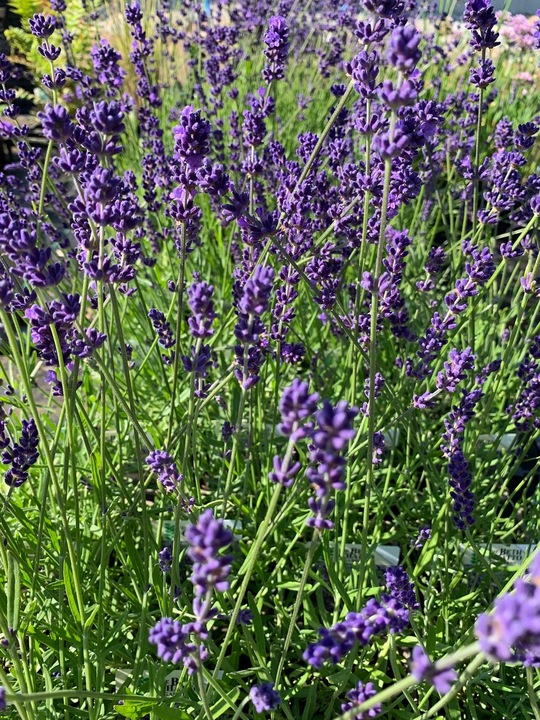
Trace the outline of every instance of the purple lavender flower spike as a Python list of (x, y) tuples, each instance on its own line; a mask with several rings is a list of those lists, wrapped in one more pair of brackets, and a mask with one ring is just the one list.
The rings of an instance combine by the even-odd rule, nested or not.
[(403, 631), (409, 622), (409, 609), (403, 606), (399, 600), (388, 595), (382, 595), (380, 602), (372, 597), (358, 613), (352, 612), (347, 615), (344, 621), (339, 622), (329, 629), (323, 628), (319, 630), (320, 639), (308, 647), (303, 655), (305, 661), (319, 669), (327, 661), (337, 664), (350, 652), (357, 643), (364, 646), (374, 637), (386, 632), (397, 633)]
[(431, 537), (431, 527), (428, 525), (419, 529), (417, 537), (411, 540), (411, 546), (417, 549), (421, 549), (425, 544)]
[(212, 299), (214, 287), (204, 282), (194, 282), (188, 289), (189, 306), (193, 314), (188, 320), (188, 323), (192, 336), (196, 338), (208, 338), (213, 335), (212, 324), (216, 316)]
[(173, 128), (173, 132), (175, 141), (175, 157), (184, 161), (190, 169), (195, 170), (202, 166), (204, 158), (209, 152), (209, 144), (211, 129), (210, 123), (202, 117), (199, 110), (194, 110), (193, 107), (188, 105), (183, 109), (180, 119), (180, 123)]
[[(182, 662), (190, 674), (196, 673), (197, 668), (208, 656), (208, 652), (201, 641), (208, 637), (207, 621), (217, 614), (211, 603), (214, 592), (223, 592), (229, 588), (228, 578), (232, 557), (220, 553), (232, 543), (233, 533), (224, 524), (222, 520), (214, 518), (212, 509), (208, 509), (200, 516), (196, 525), (191, 524), (186, 528), (185, 536), (189, 546), (188, 555), (193, 562), (193, 569), (191, 580), (195, 587), (195, 596), (193, 604), (194, 621), (183, 625), (169, 618), (162, 618), (150, 632), (149, 641), (156, 644), (158, 657), (174, 663)], [(160, 564), (162, 559), (163, 550), (160, 554)], [(170, 560), (167, 555), (164, 560)]]
[(444, 694), (448, 692), (457, 678), (456, 670), (449, 668), (442, 670), (437, 670), (435, 665), (431, 662), (427, 654), (422, 646), (418, 645), (413, 648), (412, 655), (412, 666), (411, 671), (413, 675), (419, 682), (426, 681), (430, 682), (440, 694)]
[(176, 465), (172, 457), (164, 450), (154, 450), (146, 457), (146, 463), (154, 473), (156, 473), (160, 482), (166, 491), (170, 493), (175, 491), (183, 478)]
[(2, 454), (2, 463), (11, 465), (11, 467), (5, 474), (5, 481), (8, 486), (19, 487), (28, 479), (28, 471), (37, 461), (39, 454), (37, 450), (39, 439), (37, 428), (34, 419), (22, 420), (22, 429), (19, 441), (11, 447), (7, 447)]
[(195, 650), (195, 645), (189, 642), (189, 634), (179, 622), (169, 618), (162, 618), (151, 630), (149, 636), (149, 641), (157, 646), (157, 656), (167, 662), (171, 662), (175, 664), (181, 661), (185, 662), (188, 658)]
[(495, 78), (494, 74), (495, 70), (495, 66), (491, 60), (488, 59), (484, 61), (480, 61), (479, 66), (470, 70), (470, 83), (481, 89), (487, 88), (491, 83), (495, 82)]
[(253, 686), (250, 691), (249, 696), (254, 706), (257, 713), (271, 712), (277, 709), (281, 702), (281, 698), (278, 692), (274, 688), (274, 683), (263, 683), (258, 685)]
[(420, 59), (422, 54), (419, 48), (421, 37), (414, 27), (409, 25), (402, 26), (398, 25), (391, 34), (389, 43), (388, 58), (389, 62), (399, 71), (408, 75), (414, 70)]
[(240, 311), (248, 315), (260, 316), (264, 313), (268, 306), (269, 300), (274, 278), (274, 272), (271, 267), (263, 266), (257, 266), (253, 274), (247, 281), (244, 287), (243, 295), (238, 304)]
[(310, 449), (309, 459), (312, 465), (306, 472), (307, 477), (314, 487), (317, 497), (310, 500), (309, 504), (315, 516), (308, 518), (307, 524), (320, 530), (332, 528), (332, 524), (328, 517), (335, 504), (330, 498), (331, 491), (345, 489), (344, 472), (346, 461), (343, 455), (349, 443), (357, 434), (351, 424), (358, 413), (358, 408), (350, 407), (345, 401), (341, 401), (334, 407), (326, 400), (321, 410), (316, 413), (316, 420), (317, 424), (312, 435), (313, 445)]
[(258, 265), (245, 282), (238, 304), (239, 316), (235, 329), (235, 336), (244, 344), (235, 346), (236, 366), (235, 375), (245, 390), (250, 389), (259, 381), (259, 371), (265, 356), (267, 343), (263, 343), (262, 336), (266, 333), (266, 329), (259, 317), (267, 310), (273, 285), (274, 272), (271, 267)]
[[(371, 682), (366, 683), (358, 682), (357, 686), (351, 690), (347, 692), (348, 701), (341, 705), (341, 710), (343, 713), (348, 712), (361, 705), (369, 699), (377, 695), (377, 691)], [(382, 703), (378, 703), (368, 710), (359, 712), (352, 717), (351, 720), (367, 720), (378, 716), (382, 711)]]
[(162, 572), (166, 573), (170, 572), (172, 565), (172, 555), (171, 551), (169, 547), (164, 547), (159, 553), (159, 566)]
[(444, 363), (444, 371), (438, 373), (436, 384), (437, 388), (451, 393), (454, 392), (459, 382), (466, 377), (466, 372), (474, 368), (475, 357), (470, 348), (466, 348), (462, 353), (456, 349), (451, 350), (448, 357), (448, 361)]
[(200, 517), (197, 525), (189, 525), (185, 533), (186, 539), (190, 546), (188, 554), (194, 563), (192, 581), (195, 586), (195, 594), (200, 597), (215, 589), (222, 593), (230, 587), (227, 579), (230, 571), (231, 556), (218, 554), (220, 551), (232, 543), (233, 533), (225, 527), (222, 520), (214, 518), (212, 510), (208, 509)]
[(159, 337), (158, 343), (167, 348), (173, 347), (176, 343), (170, 324), (165, 318), (165, 315), (160, 311), (154, 308), (153, 308), (148, 312), (148, 316)]
[(266, 60), (266, 64), (263, 70), (263, 78), (269, 84), (274, 80), (278, 80), (284, 78), (284, 70), (289, 48), (289, 33), (285, 18), (279, 16), (275, 16), (269, 19), (268, 29), (263, 38), (265, 47), (264, 52)]
[(492, 612), (480, 614), (475, 627), (475, 632), (480, 644), (481, 650), (492, 659), (500, 662), (509, 661), (533, 664), (540, 655), (540, 553), (537, 553), (531, 562), (528, 578), (516, 580), (511, 591), (496, 599)]
[(419, 606), (413, 584), (404, 568), (397, 566), (388, 568), (385, 573), (385, 581), (387, 589), (390, 595), (403, 605), (411, 610), (417, 610)]
[(63, 142), (72, 136), (75, 130), (75, 126), (71, 120), (68, 111), (64, 106), (60, 105), (53, 106), (52, 104), (47, 104), (42, 112), (38, 112), (37, 116), (40, 120), (42, 125), (43, 133), (47, 139), (59, 142)]
[(384, 18), (396, 18), (403, 13), (405, 6), (404, 0), (364, 0), (364, 4), (367, 10), (379, 15)]
[(289, 437), (293, 442), (297, 442), (308, 435), (313, 425), (305, 422), (316, 412), (319, 397), (318, 393), (309, 393), (309, 383), (296, 378), (289, 387), (285, 388), (282, 394), (279, 407), (281, 415), (281, 422), (278, 429), (285, 435)]
[(467, 27), (472, 30), (471, 47), (476, 51), (481, 51), (492, 48), (500, 44), (498, 40), (499, 35), (493, 29), (497, 22), (494, 10), (491, 4), (491, 0), (467, 0), (463, 14), (463, 19)]
[(54, 32), (56, 28), (56, 19), (52, 16), (45, 16), (39, 13), (35, 13), (29, 20), (30, 32), (36, 37), (45, 39), (51, 36)]

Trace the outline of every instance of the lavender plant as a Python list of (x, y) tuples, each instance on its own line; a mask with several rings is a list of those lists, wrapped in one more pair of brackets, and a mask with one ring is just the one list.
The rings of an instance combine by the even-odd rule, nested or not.
[[(13, 155), (0, 171), (0, 443), (3, 480), (0, 604), (0, 710), (21, 718), (257, 718), (348, 720), (376, 717), (538, 717), (540, 530), (538, 503), (540, 403), (540, 198), (538, 21), (496, 14), (489, 0), (467, 0), (462, 16), (452, 19), (415, 0), (364, 0), (356, 4), (214, 0), (209, 4), (130, 1), (125, 7), (55, 0), (23, 9), (28, 58), (37, 53), (42, 67), (33, 118), (20, 111), (24, 73), (19, 43), (0, 57), (0, 136)], [(508, 37), (525, 37), (516, 53)]]

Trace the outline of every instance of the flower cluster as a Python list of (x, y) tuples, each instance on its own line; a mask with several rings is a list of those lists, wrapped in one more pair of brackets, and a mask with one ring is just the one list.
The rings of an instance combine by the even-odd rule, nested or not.
[(319, 398), (317, 393), (309, 393), (309, 383), (296, 379), (283, 391), (280, 401), (279, 407), (281, 415), (281, 422), (277, 428), (289, 439), (288, 449), (284, 460), (277, 454), (273, 459), (273, 470), (269, 476), (272, 481), (288, 487), (293, 483), (301, 467), (298, 461), (292, 462), (291, 458), (293, 446), (302, 439), (310, 436), (313, 429), (313, 424), (310, 419), (316, 411)]
[(335, 664), (341, 662), (350, 651), (358, 644), (365, 646), (372, 638), (387, 632), (396, 633), (403, 631), (409, 621), (409, 610), (400, 603), (396, 598), (382, 594), (380, 602), (372, 597), (360, 612), (352, 612), (347, 615), (344, 621), (339, 622), (329, 629), (323, 628), (319, 630), (320, 639), (308, 647), (303, 655), (304, 660), (316, 668), (321, 668), (325, 662), (329, 661)]
[(279, 16), (275, 16), (269, 19), (268, 29), (263, 38), (265, 47), (264, 52), (266, 60), (266, 64), (263, 70), (263, 78), (267, 83), (284, 78), (285, 64), (289, 50), (289, 32), (285, 18)]
[(222, 520), (214, 518), (212, 510), (208, 509), (202, 514), (197, 523), (188, 525), (185, 535), (189, 547), (188, 554), (193, 563), (191, 581), (195, 587), (195, 597), (193, 603), (194, 620), (183, 625), (177, 621), (166, 617), (157, 622), (150, 632), (148, 640), (157, 646), (157, 655), (164, 660), (176, 664), (181, 661), (191, 675), (207, 657), (207, 652), (202, 642), (208, 635), (207, 622), (216, 615), (216, 610), (212, 608), (212, 600), (215, 592), (225, 592), (229, 587), (228, 578), (233, 557), (220, 552), (232, 543), (233, 533), (225, 527)]
[(535, 666), (540, 662), (540, 555), (536, 554), (530, 566), (528, 578), (515, 581), (513, 590), (495, 599), (492, 613), (484, 613), (478, 617), (475, 630), (482, 651), (497, 661), (516, 661)]
[(196, 344), (190, 348), (190, 356), (182, 355), (181, 359), (186, 372), (193, 372), (199, 384), (197, 395), (202, 397), (203, 393), (201, 382), (206, 375), (211, 362), (211, 347), (201, 341), (213, 335), (212, 323), (216, 317), (212, 298), (214, 287), (204, 282), (195, 281), (188, 289), (189, 306), (193, 315), (188, 319), (188, 323), (191, 335), (196, 340)]
[(260, 318), (268, 307), (274, 279), (274, 270), (268, 266), (257, 265), (252, 274), (246, 281), (238, 302), (238, 320), (235, 327), (235, 337), (242, 343), (235, 346), (236, 366), (235, 375), (245, 391), (249, 389), (260, 381), (259, 371), (264, 360), (266, 344), (266, 329)]
[(146, 457), (146, 463), (151, 470), (158, 476), (159, 481), (167, 492), (171, 493), (177, 490), (180, 483), (183, 477), (178, 470), (176, 464), (170, 454), (163, 450), (154, 450)]
[(332, 490), (342, 490), (346, 488), (344, 477), (346, 461), (344, 455), (350, 441), (354, 439), (356, 432), (352, 426), (353, 421), (358, 413), (357, 408), (349, 407), (345, 401), (340, 401), (335, 407), (329, 401), (324, 401), (323, 406), (315, 415), (316, 425), (312, 435), (312, 442), (309, 453), (309, 459), (311, 464), (306, 473), (308, 479), (314, 487), (317, 496), (307, 501), (313, 514), (307, 521), (308, 525), (320, 531), (332, 528), (334, 523), (328, 518), (335, 506), (335, 502), (331, 496)]
[(258, 713), (266, 712), (271, 712), (278, 708), (281, 702), (281, 698), (278, 692), (274, 688), (274, 683), (261, 683), (263, 684), (253, 686), (250, 691), (249, 696), (255, 708)]
[[(366, 701), (377, 694), (375, 687), (371, 682), (366, 683), (358, 682), (357, 686), (351, 690), (347, 692), (348, 701), (340, 706), (343, 713), (348, 712), (361, 705)], [(378, 716), (382, 711), (382, 705), (379, 702), (367, 711), (359, 711), (351, 720), (367, 720)]]
[(38, 448), (39, 438), (35, 421), (32, 419), (28, 420), (22, 420), (22, 428), (19, 441), (10, 446), (6, 438), (1, 444), (4, 449), (2, 455), (2, 462), (11, 466), (5, 474), (4, 480), (8, 486), (19, 487), (28, 479), (28, 470), (37, 462), (39, 455)]

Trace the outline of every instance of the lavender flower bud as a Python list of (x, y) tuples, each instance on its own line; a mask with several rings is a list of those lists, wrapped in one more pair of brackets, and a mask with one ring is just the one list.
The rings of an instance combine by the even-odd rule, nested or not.
[(419, 49), (421, 37), (414, 27), (406, 25), (404, 26), (399, 25), (395, 28), (390, 37), (389, 48), (387, 57), (390, 63), (399, 71), (407, 75), (411, 73), (419, 62), (422, 53)]
[(269, 84), (274, 80), (278, 80), (284, 78), (284, 69), (289, 49), (289, 33), (285, 18), (279, 16), (275, 16), (269, 19), (268, 29), (263, 38), (265, 47), (264, 54), (267, 62), (263, 71), (263, 78)]
[(263, 684), (253, 686), (250, 691), (249, 696), (257, 712), (261, 713), (266, 711), (271, 712), (278, 708), (281, 702), (281, 698), (278, 692), (274, 690), (274, 683), (261, 683)]
[[(358, 682), (357, 686), (347, 693), (348, 702), (342, 704), (341, 709), (343, 713), (348, 712), (361, 705), (370, 698), (377, 695), (377, 691), (371, 681), (364, 685), (362, 682)], [(378, 716), (382, 711), (382, 704), (378, 703), (368, 710), (360, 712), (353, 717), (352, 720), (367, 720)]]

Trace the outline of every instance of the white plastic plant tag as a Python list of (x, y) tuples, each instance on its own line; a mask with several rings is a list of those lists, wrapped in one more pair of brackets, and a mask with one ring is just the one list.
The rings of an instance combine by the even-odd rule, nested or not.
[[(496, 557), (505, 561), (507, 565), (512, 566), (516, 565), (521, 565), (526, 558), (532, 551), (536, 547), (537, 543), (533, 543), (529, 545), (525, 544), (493, 544), (489, 546), (486, 544), (480, 544), (479, 547), (482, 550), (490, 550), (492, 559)], [(465, 566), (479, 565), (481, 561), (472, 549), (468, 548), (464, 551), (463, 562)], [(486, 556), (487, 552), (482, 554)]]
[[(385, 545), (376, 547), (374, 554), (374, 558), (376, 566), (385, 567), (397, 566), (399, 562), (400, 552), (399, 546), (388, 546)], [(361, 552), (362, 548), (361, 544), (347, 543), (345, 546), (345, 564), (348, 569), (351, 569), (353, 565), (361, 560)]]
[(165, 685), (164, 692), (165, 696), (170, 697), (174, 695), (176, 691), (182, 671), (181, 669), (174, 670), (165, 677)]

